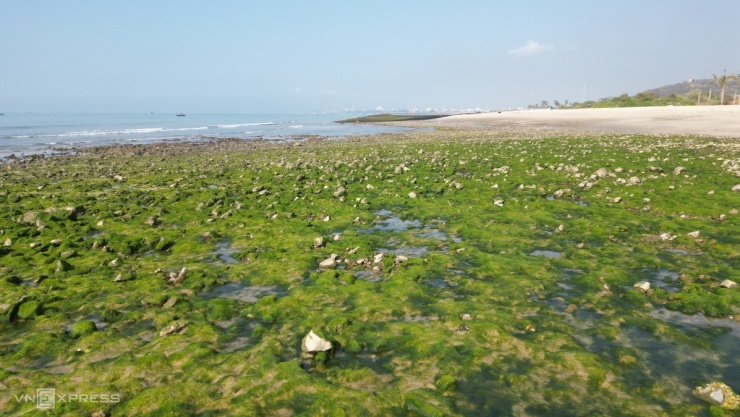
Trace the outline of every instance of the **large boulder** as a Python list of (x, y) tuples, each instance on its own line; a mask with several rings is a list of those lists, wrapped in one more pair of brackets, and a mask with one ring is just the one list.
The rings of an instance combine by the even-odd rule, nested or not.
[(301, 348), (303, 352), (314, 354), (331, 350), (334, 347), (330, 341), (324, 339), (316, 334), (311, 330), (302, 340)]

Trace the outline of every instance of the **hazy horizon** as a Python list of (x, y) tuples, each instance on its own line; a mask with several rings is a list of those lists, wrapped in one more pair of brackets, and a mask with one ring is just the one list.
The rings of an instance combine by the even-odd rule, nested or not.
[(735, 20), (740, 14), (740, 1), (628, 1), (609, 3), (578, 1), (543, 3), (532, 1), (502, 3), (475, 1), (454, 3), (437, 1), (352, 3), (332, 2), (257, 4), (228, 1), (207, 4), (195, 2), (58, 2), (44, 1), (0, 3), (0, 52), (6, 61), (0, 70), (0, 112), (168, 112), (254, 114), (339, 111), (353, 106), (356, 110), (426, 108), (491, 109), (525, 107), (543, 100), (576, 102), (633, 93), (694, 78), (711, 78), (712, 74), (740, 72), (740, 57), (731, 52), (740, 39)]

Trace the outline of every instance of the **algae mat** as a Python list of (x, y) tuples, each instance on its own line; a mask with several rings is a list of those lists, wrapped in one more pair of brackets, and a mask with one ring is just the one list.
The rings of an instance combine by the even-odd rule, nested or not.
[[(740, 147), (737, 140), (693, 137), (571, 134), (550, 138), (537, 131), (443, 130), (335, 140), (297, 140), (279, 144), (227, 141), (88, 149), (79, 155), (18, 159), (0, 165), (0, 252), (0, 410), (9, 416), (35, 412), (45, 404), (34, 397), (39, 389), (54, 389), (56, 400), (53, 415), (404, 415), (720, 415), (726, 412), (692, 397), (692, 388), (715, 380), (740, 390), (740, 290), (726, 281), (740, 282), (740, 193), (732, 190), (740, 181)], [(302, 354), (300, 341), (311, 331), (333, 344), (329, 352)]]

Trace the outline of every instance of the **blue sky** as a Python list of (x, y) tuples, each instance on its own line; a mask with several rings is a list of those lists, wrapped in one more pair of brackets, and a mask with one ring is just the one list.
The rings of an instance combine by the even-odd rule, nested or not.
[(586, 100), (634, 92), (695, 78), (711, 78), (711, 73), (740, 72), (740, 0), (505, 1), (276, 1), (74, 1), (0, 0), (0, 111), (79, 111), (120, 112), (161, 111), (252, 113), (322, 111), (377, 108), (503, 108), (524, 106), (544, 100), (581, 101), (586, 85)]

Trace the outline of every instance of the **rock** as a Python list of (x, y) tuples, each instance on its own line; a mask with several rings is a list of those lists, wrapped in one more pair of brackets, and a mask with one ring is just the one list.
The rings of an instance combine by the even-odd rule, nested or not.
[(456, 181), (454, 182), (453, 183), (454, 187), (459, 190), (464, 188), (464, 185), (461, 183)]
[(669, 233), (661, 233), (663, 234), (659, 235), (659, 238), (664, 241), (671, 241), (675, 238)]
[(565, 193), (566, 192), (562, 189), (558, 189), (560, 190), (556, 190), (553, 195), (555, 197), (553, 198), (558, 198), (558, 199), (563, 197)]
[(73, 250), (68, 250), (61, 253), (60, 254), (60, 258), (62, 259), (66, 259), (71, 257), (75, 255), (77, 253)]
[(176, 296), (171, 296), (162, 306), (162, 308), (167, 309), (171, 308), (175, 306), (179, 300), (180, 299)]
[(175, 284), (179, 284), (183, 282), (188, 272), (189, 271), (187, 267), (183, 267), (174, 279), (170, 281)]
[(98, 330), (96, 325), (94, 321), (89, 320), (85, 320), (76, 323), (71, 327), (70, 332), (70, 336), (73, 338), (77, 338), (94, 333)]
[(562, 233), (563, 232), (564, 232), (566, 228), (565, 227), (563, 224), (561, 224), (557, 227), (557, 231)]
[(650, 283), (646, 281), (642, 281), (635, 283), (633, 286), (633, 288), (641, 290), (642, 292), (646, 292), (650, 290)]
[(629, 184), (632, 185), (640, 185), (641, 183), (641, 179), (635, 176), (634, 176), (629, 179)]
[(325, 269), (330, 269), (335, 268), (337, 264), (336, 260), (338, 257), (338, 255), (334, 254), (333, 253), (330, 257), (320, 262), (319, 267)]
[(724, 288), (732, 288), (738, 285), (737, 283), (729, 279), (726, 279), (720, 283), (720, 286)]
[(12, 239), (8, 238), (4, 241), (4, 246), (7, 247), (13, 246), (12, 245)]
[(400, 255), (395, 258), (395, 263), (398, 264), (408, 261), (408, 257), (407, 257), (403, 255)]
[(693, 390), (693, 394), (698, 398), (712, 405), (734, 410), (740, 408), (740, 396), (735, 393), (732, 388), (725, 384), (720, 382), (712, 382), (703, 386), (697, 387)]
[(504, 204), (504, 200), (502, 199), (497, 199), (495, 200), (494, 201), (494, 205), (495, 205), (499, 207), (503, 207)]
[(58, 273), (68, 271), (73, 269), (72, 265), (65, 261), (66, 260), (58, 259), (56, 263), (56, 266), (55, 273)]
[(700, 235), (700, 231), (694, 231), (686, 234), (687, 237), (696, 238), (698, 238)]
[(187, 329), (188, 323), (187, 321), (178, 321), (169, 325), (160, 331), (159, 335), (162, 337), (176, 333), (183, 333)]
[(158, 226), (160, 224), (159, 220), (155, 217), (150, 217), (146, 220), (145, 224), (150, 225), (148, 226), (154, 227)]
[(331, 350), (333, 346), (331, 342), (322, 338), (314, 333), (312, 329), (303, 339), (301, 344), (301, 348), (303, 352), (314, 354), (314, 353), (323, 352)]
[(603, 178), (607, 176), (608, 174), (608, 172), (604, 167), (597, 169), (594, 173), (595, 176), (599, 178)]
[(736, 192), (740, 192), (740, 184), (736, 184), (738, 185), (733, 186), (732, 191)]
[(578, 306), (574, 304), (570, 304), (566, 307), (565, 312), (568, 313), (572, 313), (578, 310)]
[(120, 259), (118, 258), (113, 259), (115, 260), (110, 261), (108, 265), (113, 268), (120, 266)]
[(119, 274), (114, 278), (114, 282), (122, 282), (126, 280), (123, 274)]
[(740, 212), (736, 209), (732, 209), (731, 211), (730, 209), (730, 214), (735, 215), (736, 215)]
[(685, 172), (686, 170), (686, 168), (682, 166), (678, 166), (680, 167), (676, 167), (673, 172), (673, 175), (679, 175)]
[(92, 416), (90, 417), (109, 417), (110, 415), (107, 411), (103, 410), (99, 410), (90, 415)]
[(333, 238), (334, 241), (340, 241), (342, 237), (341, 236), (340, 234), (335, 234)]
[(379, 253), (374, 256), (373, 263), (378, 264), (376, 263), (380, 263), (383, 259), (384, 257), (384, 253)]
[(324, 238), (322, 237), (316, 237), (313, 241), (313, 247), (316, 248), (324, 247), (325, 245)]
[(579, 243), (574, 246), (578, 249), (583, 249), (584, 245), (584, 243)]
[[(33, 225), (34, 224), (35, 224), (37, 219), (38, 213), (34, 211), (29, 211), (24, 214), (21, 221), (24, 223)], [(739, 185), (736, 187), (740, 187), (740, 183)], [(733, 191), (735, 191), (734, 189), (733, 187)]]
[(472, 316), (470, 314), (464, 313), (466, 314), (462, 314), (460, 318), (463, 320), (472, 320)]
[(62, 241), (61, 239), (54, 239), (50, 241), (50, 244), (54, 246), (58, 246), (61, 245)]
[(417, 194), (413, 191), (409, 193), (408, 196), (410, 199), (414, 199), (417, 198)]
[(654, 166), (649, 166), (648, 169), (649, 171), (654, 172), (662, 173), (663, 172), (663, 168)]
[(343, 197), (347, 195), (347, 190), (343, 187), (339, 187), (333, 194), (333, 196), (336, 198)]

